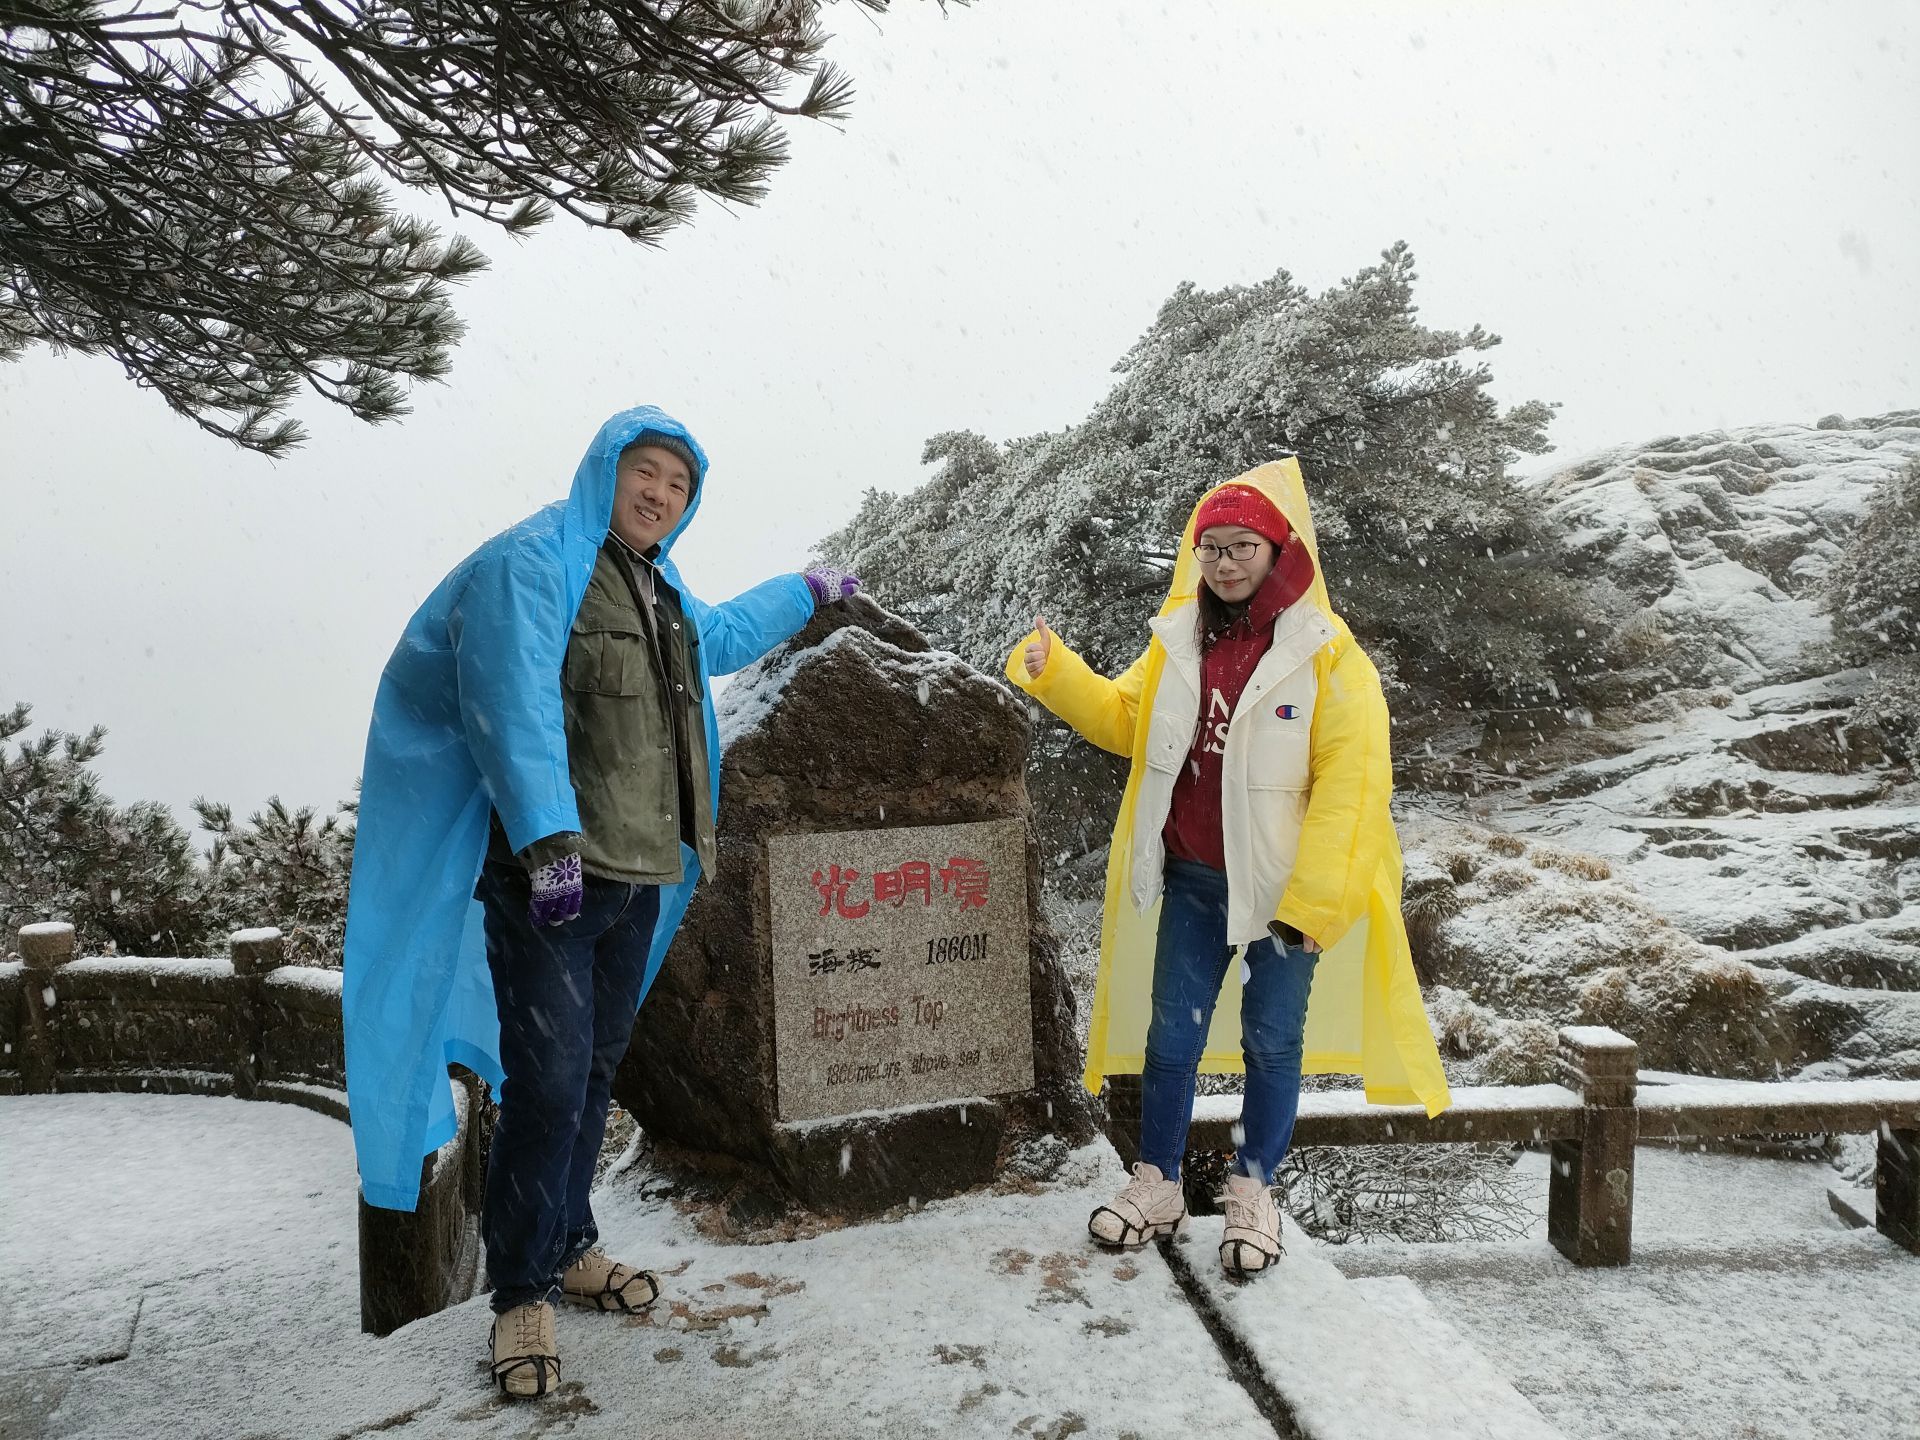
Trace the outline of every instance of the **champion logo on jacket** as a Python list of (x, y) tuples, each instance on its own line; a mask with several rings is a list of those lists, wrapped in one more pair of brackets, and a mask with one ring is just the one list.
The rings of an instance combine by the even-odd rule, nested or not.
[(1288, 720), (1299, 718), (1301, 713), (1299, 707), (1291, 704), (1282, 704), (1276, 707), (1275, 714), (1279, 719)]

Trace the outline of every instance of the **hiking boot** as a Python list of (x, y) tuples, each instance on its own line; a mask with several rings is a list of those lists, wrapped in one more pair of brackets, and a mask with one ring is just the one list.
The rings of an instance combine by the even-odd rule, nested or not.
[(1230, 1177), (1219, 1199), (1226, 1217), (1219, 1254), (1223, 1268), (1230, 1277), (1243, 1278), (1257, 1274), (1274, 1265), (1284, 1252), (1280, 1237), (1279, 1213), (1270, 1188), (1253, 1177), (1237, 1174)]
[(651, 1305), (660, 1294), (657, 1276), (613, 1260), (596, 1246), (585, 1252), (566, 1270), (562, 1278), (562, 1292), (570, 1303), (599, 1310), (636, 1313)]
[(1110, 1205), (1102, 1205), (1092, 1212), (1088, 1222), (1089, 1233), (1096, 1242), (1109, 1247), (1132, 1248), (1142, 1246), (1162, 1235), (1173, 1235), (1189, 1214), (1181, 1182), (1166, 1179), (1157, 1167), (1140, 1161), (1133, 1166), (1133, 1178)]
[(506, 1395), (517, 1398), (533, 1398), (547, 1395), (557, 1387), (560, 1375), (553, 1306), (543, 1301), (521, 1305), (496, 1316), (490, 1334), (493, 1378)]

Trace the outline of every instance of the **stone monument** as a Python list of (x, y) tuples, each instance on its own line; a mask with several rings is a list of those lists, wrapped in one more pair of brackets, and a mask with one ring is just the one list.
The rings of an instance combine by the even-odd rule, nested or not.
[(992, 1181), (1020, 1147), (1039, 1155), (1091, 1137), (1091, 1112), (1081, 1087), (1072, 998), (1053, 933), (1039, 917), (1039, 855), (1023, 776), (1031, 727), (1025, 701), (1003, 683), (930, 646), (912, 627), (861, 596), (822, 611), (797, 637), (732, 681), (720, 704), (724, 754), (718, 876), (700, 889), (646, 1004), (613, 1091), (671, 1163), (733, 1172), (814, 1211), (854, 1216)]

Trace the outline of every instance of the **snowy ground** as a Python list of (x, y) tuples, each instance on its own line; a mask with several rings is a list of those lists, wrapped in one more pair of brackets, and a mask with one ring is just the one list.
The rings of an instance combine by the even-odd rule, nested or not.
[[(1920, 1262), (1870, 1230), (1848, 1229), (1832, 1216), (1825, 1194), (1835, 1175), (1827, 1165), (1640, 1148), (1636, 1166), (1633, 1264), (1610, 1272), (1569, 1267), (1544, 1240), (1544, 1216), (1533, 1238), (1511, 1244), (1343, 1247), (1326, 1251), (1343, 1272), (1384, 1290), (1374, 1300), (1388, 1306), (1407, 1286), (1454, 1328), (1467, 1336), (1568, 1440), (1814, 1440), (1910, 1440), (1920, 1433), (1912, 1338), (1920, 1332)], [(1546, 1181), (1546, 1155), (1527, 1154), (1520, 1164)]]
[(1272, 1435), (1154, 1251), (1122, 1259), (1079, 1243), (1090, 1195), (1113, 1188), (1098, 1148), (1073, 1157), (1063, 1182), (1036, 1194), (978, 1198), (785, 1246), (710, 1245), (673, 1211), (616, 1178), (596, 1205), (608, 1246), (667, 1271), (668, 1314), (638, 1322), (569, 1310), (559, 1316), (565, 1383), (556, 1399), (533, 1408), (496, 1399), (483, 1366), (486, 1307), (477, 1300), (378, 1342), (359, 1334), (351, 1145), (345, 1126), (292, 1107), (179, 1097), (68, 1096), (0, 1099), (0, 1341), (27, 1369), (0, 1392), (0, 1436), (189, 1440), (193, 1437), (522, 1436), (554, 1430), (583, 1437), (930, 1435)]
[[(559, 1324), (567, 1377), (560, 1396), (534, 1408), (494, 1397), (483, 1370), (484, 1305), (474, 1302), (377, 1342), (358, 1333), (350, 1139), (344, 1126), (293, 1107), (180, 1097), (67, 1096), (0, 1099), (0, 1334), (15, 1373), (0, 1391), (0, 1438), (237, 1437), (761, 1436), (914, 1435), (1259, 1437), (1274, 1434), (1158, 1251), (1116, 1258), (1083, 1247), (1082, 1217), (1115, 1178), (1110, 1151), (1090, 1146), (1038, 1193), (978, 1196), (795, 1243), (746, 1247), (709, 1243), (632, 1170), (609, 1179), (598, 1205), (612, 1247), (668, 1271), (668, 1310), (641, 1323), (568, 1310)], [(1402, 1416), (1510, 1380), (1518, 1391), (1481, 1408), (1480, 1436), (1913, 1440), (1912, 1337), (1920, 1328), (1920, 1261), (1830, 1216), (1826, 1166), (1641, 1150), (1634, 1265), (1616, 1272), (1575, 1271), (1538, 1237), (1503, 1245), (1320, 1247), (1296, 1235), (1294, 1269), (1237, 1290), (1213, 1280), (1211, 1221), (1197, 1221), (1173, 1256), (1272, 1389), (1338, 1435), (1404, 1435)]]

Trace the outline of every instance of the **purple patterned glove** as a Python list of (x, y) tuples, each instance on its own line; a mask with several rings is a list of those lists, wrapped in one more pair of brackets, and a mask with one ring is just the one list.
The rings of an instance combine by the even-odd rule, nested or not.
[(813, 594), (817, 606), (838, 602), (851, 596), (861, 588), (861, 581), (856, 575), (830, 567), (813, 567), (803, 572), (803, 577)]
[(584, 888), (581, 857), (576, 853), (571, 853), (531, 871), (530, 917), (536, 926), (558, 926), (578, 917), (582, 909)]

